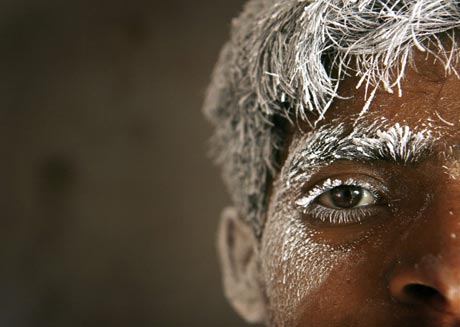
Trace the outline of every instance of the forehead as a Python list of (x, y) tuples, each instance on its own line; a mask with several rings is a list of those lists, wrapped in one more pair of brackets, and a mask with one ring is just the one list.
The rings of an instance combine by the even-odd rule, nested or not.
[[(435, 130), (441, 129), (446, 133), (457, 133), (460, 116), (460, 80), (454, 71), (447, 72), (442, 64), (429, 57), (424, 53), (417, 51), (414, 56), (414, 66), (408, 66), (401, 84), (402, 95), (390, 94), (382, 89), (378, 90), (369, 109), (359, 120), (370, 122), (384, 118), (391, 124), (398, 123), (414, 128), (421, 128)], [(366, 102), (366, 92), (365, 87), (355, 89), (359, 78), (349, 77), (340, 83), (339, 93), (343, 98), (335, 100), (324, 121), (320, 125), (330, 123), (338, 120), (351, 125), (355, 124)], [(455, 68), (460, 68), (458, 63)]]

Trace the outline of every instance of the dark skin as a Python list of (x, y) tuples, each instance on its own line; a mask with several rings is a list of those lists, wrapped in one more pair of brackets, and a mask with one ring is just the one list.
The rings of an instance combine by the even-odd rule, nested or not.
[[(302, 147), (305, 134), (299, 131), (294, 132), (286, 160), (278, 177), (273, 183), (263, 235), (260, 240), (250, 237), (243, 218), (224, 217), (220, 235), (220, 251), (225, 277), (225, 287), (233, 305), (241, 315), (251, 321), (263, 321), (269, 326), (460, 326), (460, 148), (460, 80), (453, 74), (446, 74), (442, 66), (418, 51), (415, 56), (417, 71), (408, 67), (402, 85), (403, 97), (379, 90), (370, 109), (360, 120), (365, 124), (385, 117), (385, 126), (407, 126), (412, 130), (429, 132), (436, 137), (432, 150), (416, 163), (406, 164), (384, 160), (337, 160), (327, 165), (312, 169), (307, 179), (298, 184), (287, 184), (287, 177), (295, 157)], [(344, 181), (352, 179), (362, 183), (387, 189), (381, 197), (369, 196), (366, 201), (352, 203), (351, 207), (337, 207), (334, 212), (347, 213), (359, 207), (367, 211), (357, 221), (340, 224), (329, 221), (331, 200), (341, 204), (338, 198), (331, 197), (331, 189), (324, 191), (325, 197), (317, 196), (313, 203), (322, 210), (325, 222), (299, 208), (296, 201), (329, 178)], [(349, 78), (341, 83), (340, 93), (352, 99), (337, 100), (317, 128), (340, 121), (352, 128), (364, 104), (364, 91), (355, 89), (357, 79)], [(365, 186), (359, 188), (362, 196)]]
[[(416, 57), (417, 71), (409, 68), (402, 84), (403, 93), (402, 98), (379, 90), (369, 112), (362, 117), (362, 121), (373, 121), (384, 116), (390, 126), (398, 123), (414, 130), (427, 129), (439, 136), (430, 154), (419, 162), (407, 165), (389, 161), (356, 161), (338, 160), (313, 172), (310, 180), (302, 188), (303, 194), (313, 188), (316, 182), (332, 176), (339, 178), (369, 179), (385, 185), (389, 192), (381, 199), (367, 205), (378, 207), (378, 211), (364, 218), (360, 222), (341, 225), (321, 222), (307, 214), (294, 212), (296, 208), (291, 205), (297, 195), (291, 188), (286, 189), (283, 171), (274, 183), (264, 235), (260, 244), (261, 284), (265, 290), (269, 326), (460, 326), (460, 192), (459, 149), (455, 147), (460, 144), (460, 80), (453, 74), (446, 76), (443, 66), (425, 58), (425, 54), (418, 53)], [(341, 83), (341, 93), (354, 98), (336, 101), (320, 125), (343, 121), (351, 127), (364, 105), (363, 90), (355, 91), (356, 79), (350, 78)], [(298, 131), (293, 135), (293, 145), (304, 136)], [(288, 159), (282, 169), (287, 171), (290, 163)], [(296, 147), (291, 145), (289, 152), (296, 151)], [(296, 236), (302, 241), (293, 241)], [(290, 259), (279, 259), (284, 255)]]

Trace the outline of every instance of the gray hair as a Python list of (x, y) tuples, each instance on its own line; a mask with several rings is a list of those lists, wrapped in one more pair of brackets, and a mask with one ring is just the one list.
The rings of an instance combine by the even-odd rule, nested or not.
[[(366, 102), (361, 114), (367, 111), (377, 89), (382, 88), (391, 94), (395, 90), (401, 95), (400, 83), (407, 65), (413, 64), (412, 55), (414, 47), (431, 55), (444, 64), (447, 73), (456, 73), (454, 67), (458, 59), (458, 51), (454, 30), (460, 26), (459, 0), (317, 0), (313, 1), (291, 0), (253, 0), (248, 2), (241, 16), (233, 21), (230, 41), (224, 46), (213, 75), (204, 106), (205, 113), (215, 127), (212, 147), (214, 156), (223, 169), (223, 176), (234, 203), (253, 225), (257, 235), (261, 233), (270, 183), (279, 171), (279, 154), (283, 147), (284, 130), (280, 129), (279, 118), (286, 119), (292, 122), (296, 119), (309, 123), (312, 127), (321, 120), (335, 98), (339, 97), (338, 88), (341, 80), (348, 76), (356, 76), (360, 79), (357, 87), (365, 87)], [(440, 36), (448, 36), (451, 46), (446, 50)]]

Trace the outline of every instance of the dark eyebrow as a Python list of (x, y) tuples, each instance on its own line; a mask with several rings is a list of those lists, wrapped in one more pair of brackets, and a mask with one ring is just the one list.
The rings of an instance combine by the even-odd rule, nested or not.
[(433, 147), (438, 139), (428, 129), (418, 130), (413, 130), (408, 126), (397, 124), (389, 125), (384, 123), (362, 124), (350, 127), (342, 123), (323, 126), (305, 135), (302, 139), (299, 152), (294, 155), (289, 173), (290, 179), (303, 171), (329, 164), (338, 159), (361, 161), (379, 160), (390, 161), (404, 165), (418, 162), (432, 154)]

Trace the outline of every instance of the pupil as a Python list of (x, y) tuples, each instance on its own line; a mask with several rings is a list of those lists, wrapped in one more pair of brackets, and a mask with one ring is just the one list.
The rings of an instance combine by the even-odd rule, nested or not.
[(344, 186), (339, 186), (335, 188), (330, 191), (330, 198), (332, 202), (336, 207), (343, 208), (350, 208), (354, 207), (359, 204), (363, 196), (362, 188), (357, 186), (343, 185)]

